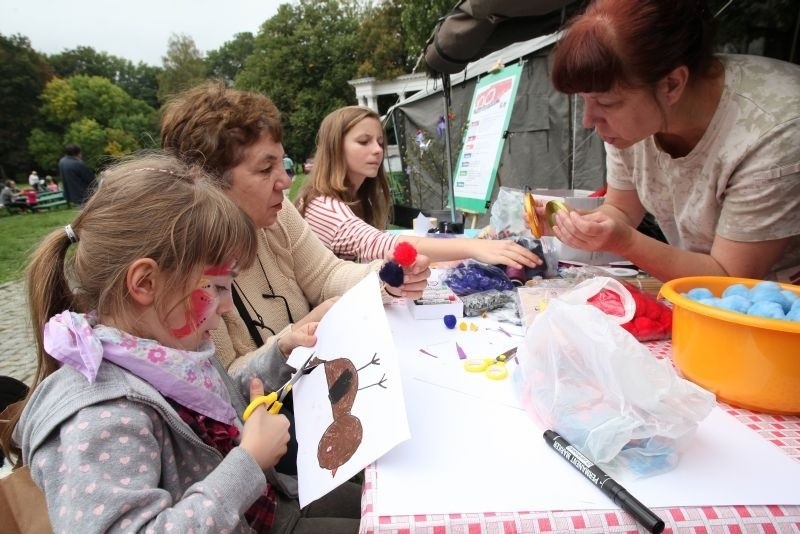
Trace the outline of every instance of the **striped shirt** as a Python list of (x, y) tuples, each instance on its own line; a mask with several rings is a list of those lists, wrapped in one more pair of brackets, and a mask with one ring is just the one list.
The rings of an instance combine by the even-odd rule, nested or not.
[(398, 236), (389, 234), (370, 225), (358, 217), (346, 203), (327, 196), (321, 196), (312, 200), (306, 207), (304, 216), (310, 227), (321, 241), (337, 256), (343, 259), (365, 262), (389, 257), (397, 244)]

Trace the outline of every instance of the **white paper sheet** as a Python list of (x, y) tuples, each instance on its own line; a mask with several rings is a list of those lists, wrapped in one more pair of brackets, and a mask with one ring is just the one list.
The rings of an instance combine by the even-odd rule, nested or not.
[[(377, 515), (399, 515), (591, 509), (612, 509), (617, 506), (544, 443), (542, 433), (525, 412), (503, 403), (493, 402), (447, 383), (462, 375), (456, 373), (448, 379), (429, 380), (420, 367), (438, 365), (434, 358), (416, 355), (413, 331), (418, 339), (441, 340), (442, 329), (420, 327), (399, 309), (390, 309), (388, 315), (401, 358), (408, 415), (412, 438), (377, 461), (378, 472), (374, 508)], [(631, 494), (650, 507), (781, 504), (800, 504), (800, 463), (720, 409), (715, 409), (700, 426), (692, 444), (673, 471), (646, 479), (616, 478)]]
[(513, 357), (505, 364), (510, 376), (501, 380), (489, 379), (485, 373), (465, 371), (464, 361), (458, 357), (456, 343), (461, 346), (468, 358), (476, 358), (495, 357), (519, 344), (519, 339), (510, 340), (507, 336), (501, 338), (495, 335), (489, 335), (485, 332), (479, 334), (470, 332), (459, 337), (457, 341), (449, 341), (427, 346), (413, 354), (416, 359), (428, 360), (414, 366), (410, 374), (416, 380), (479, 398), (492, 403), (499, 403), (521, 409), (519, 400), (507, 383), (511, 379), (511, 375), (518, 364)]
[[(294, 401), (298, 450), (299, 501), (302, 507), (331, 491), (398, 444), (410, 437), (406, 415), (397, 356), (381, 300), (377, 275), (373, 273), (343, 295), (327, 313), (316, 331), (318, 342), (313, 351), (316, 357), (326, 361), (300, 380), (294, 390)], [(334, 390), (326, 377), (326, 369), (331, 374), (335, 360), (346, 368), (336, 387), (344, 385), (348, 393), (335, 407), (339, 415), (334, 422), (334, 407), (328, 392)], [(290, 365), (300, 365), (312, 351), (296, 349), (289, 360)], [(361, 441), (351, 439), (356, 432), (352, 425), (362, 428)], [(353, 394), (352, 405), (348, 410), (346, 405)], [(342, 448), (348, 448), (348, 453), (341, 453)], [(346, 455), (354, 449), (351, 457)]]

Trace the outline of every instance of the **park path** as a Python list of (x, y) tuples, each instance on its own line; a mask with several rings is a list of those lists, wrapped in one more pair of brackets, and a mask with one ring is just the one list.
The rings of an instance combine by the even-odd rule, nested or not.
[(36, 352), (31, 327), (28, 317), (24, 281), (19, 281), (0, 284), (0, 375), (12, 376), (30, 385), (36, 369)]

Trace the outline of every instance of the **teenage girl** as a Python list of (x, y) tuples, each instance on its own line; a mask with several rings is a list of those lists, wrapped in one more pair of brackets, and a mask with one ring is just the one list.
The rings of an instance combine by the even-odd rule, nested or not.
[(323, 243), (341, 258), (365, 262), (390, 256), (398, 242), (409, 242), (433, 261), (443, 261), (473, 258), (485, 263), (509, 265), (516, 268), (535, 267), (541, 264), (541, 259), (525, 248), (510, 240), (492, 240), (459, 238), (447, 239), (393, 235), (385, 232), (389, 221), (390, 199), (389, 186), (383, 165), (385, 142), (379, 117), (372, 109), (356, 106), (349, 106), (332, 111), (323, 121), (318, 133), (314, 167), (296, 202), (298, 209)]

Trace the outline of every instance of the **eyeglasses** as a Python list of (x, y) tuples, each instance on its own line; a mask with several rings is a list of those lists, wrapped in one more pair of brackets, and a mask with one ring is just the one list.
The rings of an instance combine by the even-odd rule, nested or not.
[[(265, 300), (276, 299), (282, 301), (288, 320), (288, 324), (293, 324), (294, 320), (287, 300), (284, 296), (273, 293), (272, 294), (268, 293), (263, 293), (262, 296)], [(275, 336), (275, 331), (263, 324), (263, 321), (261, 321), (262, 325), (259, 326), (270, 331)]]
[[(266, 325), (261, 314), (256, 309), (236, 282), (234, 280), (233, 284), (236, 290), (234, 297), (234, 301), (242, 318), (248, 325), (248, 329), (250, 333), (257, 345), (263, 344), (261, 337), (253, 327), (268, 331), (272, 335), (276, 334), (275, 330)], [(282, 301), (288, 322), (285, 324), (294, 324), (294, 319), (287, 300), (283, 295), (276, 294), (267, 275), (261, 259), (257, 256), (258, 263), (260, 266), (270, 293), (262, 293), (262, 297), (266, 300), (275, 299)], [(240, 301), (243, 297), (244, 302)], [(254, 314), (256, 318), (251, 317)]]
[[(275, 335), (276, 331), (265, 323), (262, 316), (235, 281), (234, 280), (233, 285), (235, 289), (233, 293), (234, 302), (239, 313), (246, 325), (251, 336), (258, 346), (263, 345), (263, 340), (258, 332), (254, 327), (259, 329), (268, 331), (271, 335)], [(282, 301), (288, 322), (287, 324), (295, 323), (286, 298), (281, 295), (267, 293), (263, 293), (262, 297), (267, 300), (272, 299), (278, 299)]]

